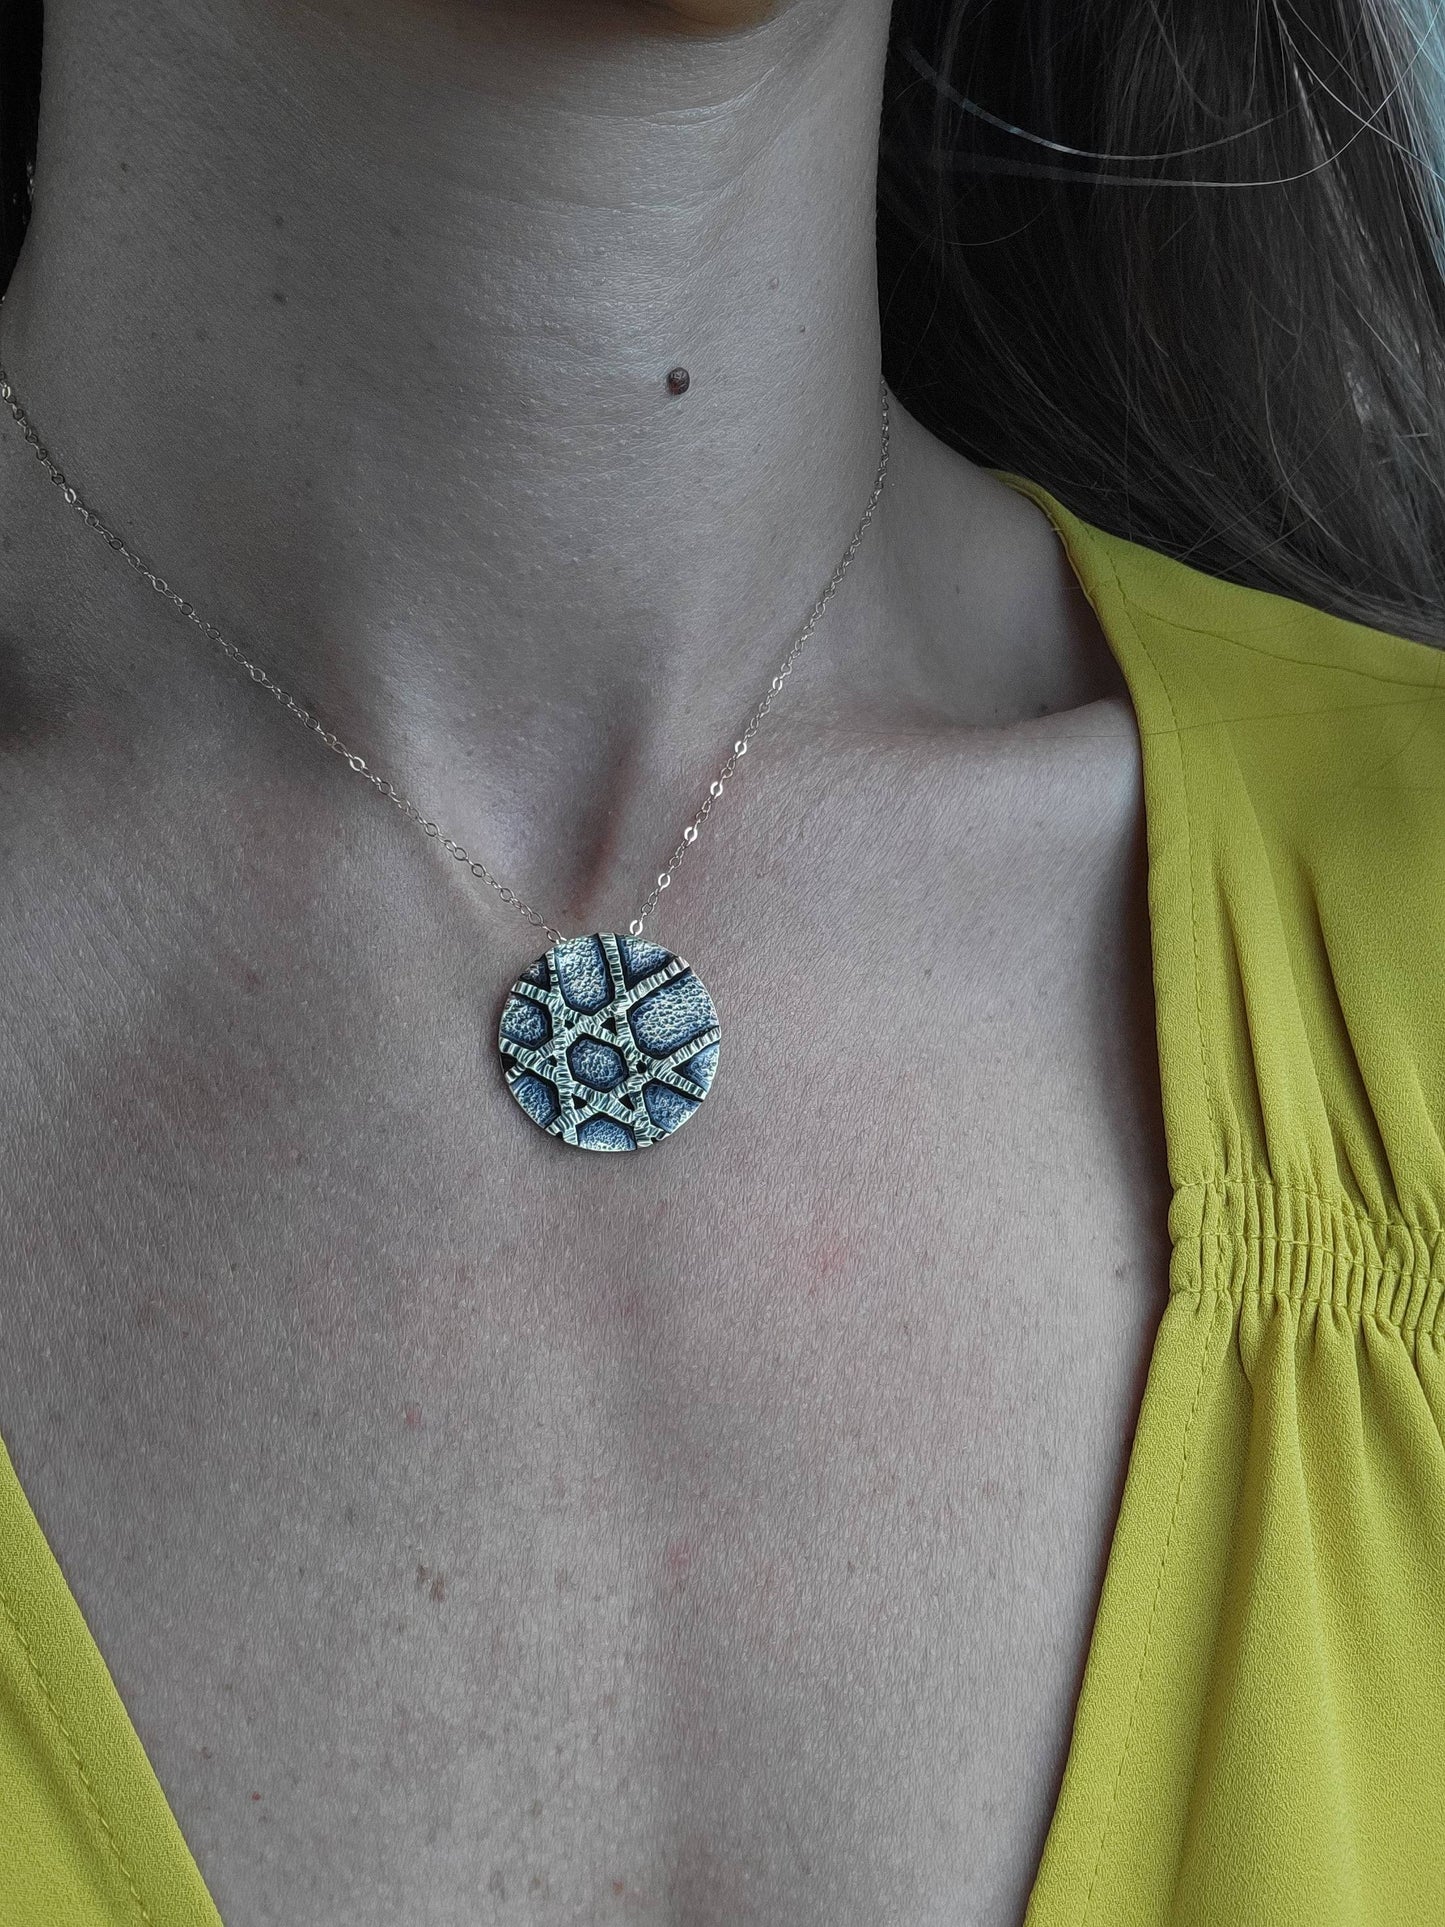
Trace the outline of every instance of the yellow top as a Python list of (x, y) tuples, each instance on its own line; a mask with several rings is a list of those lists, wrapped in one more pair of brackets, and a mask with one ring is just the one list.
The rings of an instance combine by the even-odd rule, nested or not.
[[(1445, 1193), (1445, 652), (1216, 579), (1085, 524), (1034, 483), (1001, 474), (1049, 514), (1126, 676), (1141, 738), (1147, 823), (1148, 885), (1162, 1096), (1171, 1183), (1169, 1280), (1058, 1801), (1025, 1927), (1405, 1927), (1445, 1919), (1445, 1383), (1440, 1242)], [(216, 1927), (218, 1916), (71, 1594), (0, 1448), (0, 1922), (6, 1927)]]

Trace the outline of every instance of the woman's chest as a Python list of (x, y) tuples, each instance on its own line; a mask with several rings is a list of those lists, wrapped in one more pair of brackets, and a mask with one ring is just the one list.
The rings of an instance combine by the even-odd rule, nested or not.
[(1167, 1264), (1164, 1179), (1138, 840), (1127, 832), (1083, 868), (1046, 857), (946, 911), (947, 943), (920, 942), (918, 927), (817, 928), (826, 971), (771, 948), (752, 966), (710, 926), (693, 959), (718, 1001), (725, 1043), (713, 1095), (675, 1139), (640, 1156), (575, 1153), (534, 1131), (475, 1046), (374, 999), (268, 1000), (267, 941), (236, 961), (232, 998), (185, 1010), (95, 1052), (61, 1119), (14, 1143), (7, 1209), (34, 1227), (8, 1293), (2, 1424), (18, 1470), (227, 1925), (506, 1920), (1017, 1922), (1052, 1809)]

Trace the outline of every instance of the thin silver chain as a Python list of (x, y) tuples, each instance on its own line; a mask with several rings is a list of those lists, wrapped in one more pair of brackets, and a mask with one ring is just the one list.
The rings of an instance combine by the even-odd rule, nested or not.
[[(402, 792), (375, 771), (221, 632), (214, 623), (204, 620), (192, 603), (176, 592), (81, 497), (52, 458), (14, 393), (5, 368), (0, 362), (0, 395), (39, 461), (67, 502), (159, 593), (214, 642), (254, 682), (269, 691), (304, 726), (432, 838), (529, 921), (542, 929), (553, 943), (562, 941), (561, 933), (459, 845)], [(882, 446), (874, 487), (860, 524), (827, 585), (709, 789), (628, 932), (640, 937), (647, 919), (735, 769), (855, 555), (880, 499), (887, 471), (889, 447), (889, 399), (886, 381), (880, 379), (882, 406)]]

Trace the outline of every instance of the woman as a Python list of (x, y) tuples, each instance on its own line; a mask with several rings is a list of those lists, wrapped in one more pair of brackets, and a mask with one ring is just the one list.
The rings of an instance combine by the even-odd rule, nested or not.
[[(32, 198), (21, 182), (39, 19), (11, 4), (4, 90), (14, 268), (0, 315), (0, 600), (4, 637), (5, 1273), (0, 1504), (0, 1919), (26, 1923), (898, 1923), (1410, 1923), (1445, 1915), (1441, 1223), (1445, 1176), (1441, 408), (1436, 42), (1402, 5), (941, 8), (888, 2), (49, 0)], [(689, 965), (690, 1040), (722, 1039), (644, 1157), (587, 1155), (577, 1092), (608, 1080), (536, 1055), (582, 1005), (544, 949), (627, 929)], [(648, 1048), (626, 1021), (583, 1037), (587, 1065)], [(366, 767), (321, 753), (296, 709)]]

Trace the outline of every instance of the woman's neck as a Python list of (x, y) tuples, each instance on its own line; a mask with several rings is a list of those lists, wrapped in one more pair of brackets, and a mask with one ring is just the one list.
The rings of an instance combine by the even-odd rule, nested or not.
[[(721, 754), (837, 562), (872, 488), (880, 437), (873, 181), (887, 6), (878, 0), (801, 0), (753, 27), (702, 37), (612, 0), (530, 6), (386, 0), (277, 7), (262, 0), (64, 0), (47, 8), (41, 142), (33, 223), (0, 322), (0, 349), (18, 393), (75, 484), (168, 579), (332, 721), (432, 795), (449, 784), (490, 821), (513, 798), (509, 857), (525, 869), (597, 798)], [(825, 703), (888, 672), (877, 660), (890, 543), (887, 497), (853, 574), (825, 618), (839, 657)], [(76, 520), (70, 535), (94, 597), (122, 588)], [(690, 370), (686, 394), (668, 394), (668, 370)]]

